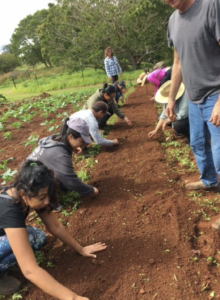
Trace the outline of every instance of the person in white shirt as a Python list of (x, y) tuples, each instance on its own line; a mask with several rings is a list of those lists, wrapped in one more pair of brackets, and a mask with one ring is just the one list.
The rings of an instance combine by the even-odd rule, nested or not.
[(108, 114), (108, 108), (107, 104), (102, 101), (99, 101), (95, 102), (91, 109), (83, 110), (81, 110), (75, 113), (70, 116), (70, 120), (73, 119), (80, 119), (84, 120), (87, 124), (89, 128), (89, 132), (95, 143), (102, 146), (109, 146), (118, 145), (119, 143), (117, 139), (109, 140), (102, 137), (99, 132), (99, 128), (97, 120), (101, 119), (102, 118), (107, 114)]

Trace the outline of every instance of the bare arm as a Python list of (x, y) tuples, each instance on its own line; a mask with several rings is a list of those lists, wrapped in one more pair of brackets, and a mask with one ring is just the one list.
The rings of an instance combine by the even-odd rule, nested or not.
[(46, 271), (39, 267), (37, 263), (32, 249), (30, 243), (28, 239), (27, 230), (24, 228), (6, 228), (5, 231), (9, 241), (10, 245), (23, 274), (29, 280), (45, 292), (52, 296), (61, 300), (88, 300), (88, 298), (83, 297), (79, 296), (59, 283), (50, 275)]
[(38, 212), (38, 214), (47, 228), (49, 232), (60, 240), (65, 244), (69, 246), (83, 256), (96, 258), (96, 255), (93, 253), (106, 249), (107, 246), (103, 243), (98, 243), (84, 247), (79, 244), (69, 233), (63, 225), (63, 224), (58, 221), (54, 213), (50, 212), (48, 213), (46, 210), (42, 212)]
[(165, 122), (165, 120), (164, 119), (160, 119), (159, 122), (158, 122), (156, 127), (153, 131), (149, 132), (148, 137), (150, 138), (158, 132), (162, 127)]
[(175, 103), (175, 98), (178, 91), (180, 85), (182, 81), (182, 75), (180, 62), (179, 57), (175, 49), (174, 52), (174, 62), (172, 68), (171, 86), (169, 96), (169, 100), (166, 109), (166, 116), (172, 120), (173, 121), (175, 120), (176, 116), (174, 109)]

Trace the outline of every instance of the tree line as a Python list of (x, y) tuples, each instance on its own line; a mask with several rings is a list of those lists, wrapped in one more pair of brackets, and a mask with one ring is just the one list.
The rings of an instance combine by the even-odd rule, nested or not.
[(17, 63), (25, 63), (31, 66), (42, 63), (47, 67), (62, 65), (73, 70), (78, 70), (87, 67), (91, 67), (97, 69), (104, 69), (104, 50), (107, 46), (111, 46), (121, 65), (124, 70), (130, 68), (135, 69), (152, 64), (157, 61), (166, 59), (171, 60), (172, 53), (167, 46), (166, 33), (167, 23), (172, 10), (161, 0), (57, 0), (57, 4), (48, 4), (48, 9), (41, 10), (32, 15), (29, 15), (20, 21), (11, 38), (11, 44), (4, 47), (4, 53), (0, 55), (0, 71), (2, 71), (1, 57), (7, 54), (14, 57)]

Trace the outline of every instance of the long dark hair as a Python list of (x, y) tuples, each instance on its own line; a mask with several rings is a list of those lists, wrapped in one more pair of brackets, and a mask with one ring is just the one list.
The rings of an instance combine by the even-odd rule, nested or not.
[(29, 197), (37, 197), (39, 190), (43, 188), (48, 187), (48, 195), (50, 199), (50, 203), (52, 207), (57, 207), (57, 197), (56, 199), (57, 182), (54, 176), (53, 171), (48, 169), (44, 164), (38, 161), (30, 160), (26, 160), (21, 166), (19, 171), (12, 186), (16, 191), (16, 202), (22, 202), (22, 198), (19, 191), (23, 190), (25, 195)]
[(78, 132), (68, 127), (67, 122), (69, 121), (69, 117), (68, 117), (66, 118), (65, 118), (61, 127), (59, 135), (54, 138), (55, 141), (59, 141), (65, 143), (65, 144), (69, 144), (68, 139), (67, 139), (70, 134), (72, 135), (74, 139), (80, 138), (81, 136), (82, 135)]
[(114, 86), (112, 85), (108, 85), (106, 82), (103, 86), (102, 93), (105, 94), (105, 93), (110, 96), (112, 96), (110, 95), (116, 92), (116, 91)]

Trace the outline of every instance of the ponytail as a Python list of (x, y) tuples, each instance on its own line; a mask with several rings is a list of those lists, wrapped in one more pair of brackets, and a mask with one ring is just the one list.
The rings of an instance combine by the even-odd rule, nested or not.
[(67, 122), (69, 121), (69, 117), (65, 118), (61, 127), (59, 135), (53, 140), (58, 141), (68, 144), (68, 140), (67, 138), (70, 134), (74, 137), (73, 138), (77, 139), (77, 138), (81, 137), (81, 134), (78, 132), (74, 130), (69, 127), (68, 128)]

